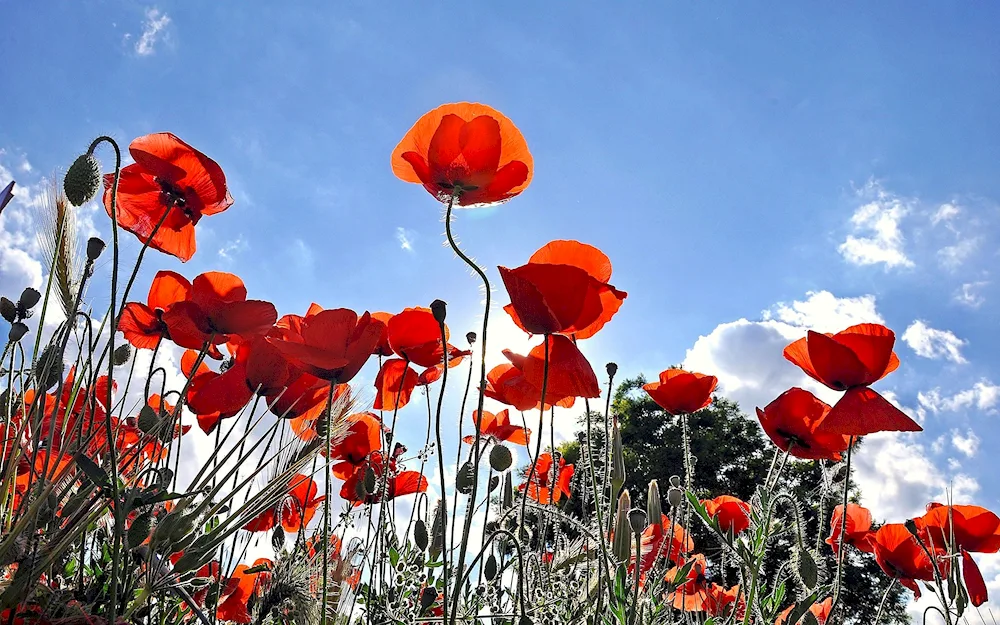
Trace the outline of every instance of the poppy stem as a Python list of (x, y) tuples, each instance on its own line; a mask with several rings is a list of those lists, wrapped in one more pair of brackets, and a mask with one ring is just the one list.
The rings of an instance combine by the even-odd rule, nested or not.
[(847, 508), (849, 501), (852, 454), (854, 443), (854, 436), (850, 436), (849, 443), (846, 454), (846, 471), (843, 496), (842, 501), (842, 515), (840, 533), (838, 544), (838, 560), (837, 577), (835, 583), (832, 606), (829, 613), (832, 615), (837, 607), (840, 599), (845, 559), (844, 538), (845, 538), (848, 514), (847, 513)]
[[(486, 356), (488, 324), (491, 302), (491, 289), (488, 277), (484, 271), (461, 250), (454, 238), (451, 225), (455, 201), (461, 189), (456, 189), (449, 198), (446, 208), (445, 222), (447, 239), (452, 249), (482, 280), (484, 287), (484, 313), (481, 338), (480, 355), (480, 379), (475, 438), (477, 442), (481, 432), (481, 422), (484, 406), (484, 388), (486, 381)], [(472, 519), (470, 514), (464, 519), (463, 536), (458, 559), (457, 579), (461, 579), (468, 545), (468, 537), (471, 530)], [(475, 452), (474, 469), (477, 476), (481, 461), (481, 449), (477, 443), (474, 448)], [(472, 485), (472, 491), (470, 495), (470, 501), (475, 502), (478, 491), (478, 479), (474, 479)], [(457, 609), (457, 600), (459, 595), (456, 591), (453, 607)], [(452, 623), (454, 624), (455, 617), (453, 608)], [(442, 622), (447, 622), (446, 617)]]
[[(438, 321), (444, 360), (441, 382), (441, 386), (436, 406), (435, 425), (435, 433), (438, 461), (439, 478), (441, 489), (441, 504), (443, 508), (443, 517), (441, 525), (442, 537), (442, 544), (450, 547), (451, 544), (446, 533), (447, 524), (447, 504), (441, 419), (442, 408), (449, 368), (449, 354), (447, 340), (447, 332), (443, 315)], [(447, 623), (448, 606), (447, 597), (449, 581), (449, 572), (448, 559), (450, 555), (450, 548), (442, 554), (445, 561), (442, 574), (443, 578), (442, 597), (442, 622)], [(461, 555), (463, 560), (468, 540), (468, 533), (467, 529), (463, 536)], [(452, 611), (457, 611), (457, 599), (461, 594), (456, 586), (455, 593), (455, 604)], [(460, 561), (457, 579), (461, 579), (462, 569)], [(477, 472), (474, 482), (479, 480)], [(467, 512), (467, 518), (471, 516)]]
[(329, 562), (330, 509), (331, 495), (330, 452), (332, 407), (336, 385), (335, 381), (330, 381), (327, 402), (327, 411), (324, 435), (325, 443), (324, 503), (323, 520), (323, 554), (321, 600), (321, 625), (326, 625), (327, 617)]
[(874, 619), (873, 621), (873, 625), (878, 625), (889, 596), (894, 587), (896, 582), (896, 578), (890, 578), (889, 584), (884, 592)]

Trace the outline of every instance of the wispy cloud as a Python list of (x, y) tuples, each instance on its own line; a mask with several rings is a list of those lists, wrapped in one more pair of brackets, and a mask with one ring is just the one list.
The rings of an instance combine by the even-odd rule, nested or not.
[(971, 308), (979, 308), (985, 301), (985, 297), (979, 291), (990, 283), (987, 281), (977, 281), (979, 282), (963, 283), (953, 298), (956, 302)]
[(972, 387), (949, 396), (942, 395), (939, 389), (935, 388), (927, 392), (919, 392), (917, 398), (921, 411), (934, 413), (945, 412), (957, 412), (972, 408), (987, 412), (993, 412), (1000, 401), (1000, 387), (985, 379), (975, 383)]
[(951, 433), (951, 438), (952, 444), (956, 449), (967, 457), (971, 458), (975, 456), (979, 448), (980, 438), (970, 429), (963, 435), (958, 429), (953, 429)]
[(938, 251), (938, 258), (941, 265), (947, 269), (952, 270), (956, 269), (972, 256), (979, 246), (979, 238), (968, 238), (959, 241), (958, 243), (943, 248)]
[(414, 251), (413, 246), (414, 233), (402, 227), (397, 227), (396, 232), (396, 238), (400, 245), (401, 249), (411, 253)]
[[(155, 53), (157, 44), (165, 38), (166, 34), (165, 30), (171, 22), (170, 17), (164, 12), (155, 7), (151, 7), (146, 10), (145, 15), (146, 19), (143, 23), (143, 30), (135, 42), (134, 47), (135, 53), (140, 56), (149, 56)], [(132, 38), (132, 34), (125, 34), (126, 43)]]
[(877, 183), (871, 182), (860, 192), (860, 198), (872, 198), (856, 209), (850, 220), (853, 231), (837, 249), (848, 262), (857, 265), (868, 265), (883, 264), (886, 269), (900, 267), (913, 267), (914, 263), (908, 257), (905, 251), (905, 240), (899, 224), (909, 212), (909, 207), (903, 199), (885, 191)]
[(227, 242), (219, 249), (218, 254), (220, 258), (230, 263), (234, 259), (235, 255), (249, 249), (249, 246), (242, 234), (235, 239)]
[(948, 222), (952, 220), (960, 214), (961, 210), (958, 206), (952, 203), (944, 203), (938, 207), (938, 208), (931, 217), (932, 225), (937, 225), (943, 222)]
[(916, 319), (906, 330), (901, 337), (903, 341), (921, 357), (936, 359), (943, 358), (959, 364), (967, 362), (961, 353), (961, 349), (968, 342), (959, 338), (951, 331), (932, 328), (922, 321)]

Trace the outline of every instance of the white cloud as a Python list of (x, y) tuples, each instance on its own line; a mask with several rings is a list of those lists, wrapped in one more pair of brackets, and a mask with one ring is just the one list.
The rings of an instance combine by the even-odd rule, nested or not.
[(942, 412), (955, 412), (972, 408), (991, 413), (996, 411), (995, 409), (1000, 400), (1000, 387), (985, 379), (976, 383), (970, 388), (950, 396), (941, 396), (940, 389), (935, 388), (927, 392), (919, 392), (917, 398), (920, 410), (936, 414)]
[(931, 218), (932, 225), (937, 225), (942, 222), (949, 222), (961, 213), (961, 209), (953, 203), (944, 203), (938, 207)]
[(19, 170), (23, 173), (32, 173), (33, 168), (30, 162), (25, 158), (24, 158), (19, 166)]
[(414, 237), (414, 233), (402, 227), (396, 227), (396, 238), (399, 243), (402, 250), (410, 252), (413, 252), (412, 241)]
[(236, 239), (227, 242), (219, 249), (218, 254), (221, 259), (228, 262), (233, 260), (235, 255), (250, 249), (248, 244), (241, 233)]
[(979, 238), (964, 239), (953, 245), (948, 246), (941, 249), (937, 253), (940, 264), (945, 268), (951, 270), (955, 270), (971, 257), (978, 248), (979, 242)]
[[(146, 18), (143, 24), (143, 31), (136, 42), (134, 48), (137, 55), (144, 56), (148, 56), (154, 54), (158, 42), (164, 38), (164, 30), (171, 22), (170, 17), (155, 7), (151, 7), (146, 10), (145, 14)], [(130, 35), (126, 35), (126, 40), (130, 39)]]
[(804, 301), (795, 301), (791, 303), (779, 303), (770, 310), (763, 313), (763, 318), (767, 320), (772, 318), (785, 323), (814, 330), (820, 332), (836, 332), (860, 323), (884, 323), (883, 317), (876, 312), (876, 301), (873, 295), (839, 298), (828, 291), (809, 291)]
[(953, 298), (956, 302), (972, 308), (977, 308), (985, 302), (985, 297), (980, 293), (981, 289), (988, 285), (989, 281), (977, 281), (979, 282), (964, 283), (956, 293)]
[(951, 441), (953, 446), (959, 451), (967, 457), (971, 458), (975, 456), (978, 450), (980, 442), (980, 438), (969, 428), (964, 435), (958, 430), (954, 428), (951, 432)]
[(898, 267), (913, 267), (914, 263), (907, 257), (904, 247), (905, 240), (899, 224), (910, 211), (908, 204), (902, 199), (885, 191), (875, 183), (870, 183), (859, 193), (863, 197), (870, 197), (874, 199), (857, 208), (850, 220), (853, 231), (837, 249), (847, 261), (856, 265), (866, 265), (883, 264), (886, 269)]
[(935, 329), (928, 326), (922, 321), (916, 319), (906, 330), (901, 337), (903, 341), (921, 357), (933, 359), (943, 358), (959, 364), (967, 362), (961, 353), (961, 348), (969, 342), (959, 338), (951, 331)]

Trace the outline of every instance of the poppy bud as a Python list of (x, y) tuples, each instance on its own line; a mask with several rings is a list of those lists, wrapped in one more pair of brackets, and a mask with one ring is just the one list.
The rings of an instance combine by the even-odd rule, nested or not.
[(467, 341), (470, 345), (475, 343), (477, 340), (477, 334), (474, 332), (467, 332), (466, 337)]
[(650, 523), (659, 523), (662, 517), (662, 510), (657, 480), (654, 479), (649, 482), (647, 493), (647, 505), (646, 512)]
[(486, 561), (484, 568), (484, 573), (487, 581), (492, 581), (496, 577), (498, 570), (496, 558), (493, 554), (491, 554)]
[(28, 327), (22, 322), (13, 323), (9, 332), (8, 339), (10, 342), (14, 343), (20, 340), (28, 331)]
[(675, 487), (680, 487), (681, 483), (681, 479), (678, 475), (674, 475), (669, 478), (669, 482), (670, 486)]
[(622, 439), (619, 425), (615, 422), (612, 441), (612, 457), (611, 480), (613, 492), (617, 492), (622, 486), (626, 480)]
[(628, 521), (633, 533), (638, 534), (642, 532), (648, 525), (646, 512), (638, 508), (633, 508), (628, 513)]
[(120, 366), (128, 362), (131, 355), (131, 347), (127, 342), (115, 348), (112, 359), (115, 366)]
[(618, 500), (618, 504), (612, 548), (613, 554), (619, 562), (625, 562), (629, 559), (631, 551), (631, 540), (629, 518), (629, 511), (631, 504), (629, 493), (625, 489)]
[(671, 487), (668, 491), (667, 495), (668, 503), (673, 507), (677, 507), (681, 504), (683, 497), (683, 493), (680, 488)]
[(437, 299), (430, 304), (431, 311), (435, 320), (440, 324), (445, 322), (447, 305), (444, 301)]
[(456, 477), (456, 486), (458, 491), (463, 494), (467, 494), (471, 493), (475, 479), (475, 470), (473, 464), (467, 460), (460, 468)]
[(618, 369), (618, 365), (613, 362), (609, 362), (606, 366), (606, 370), (609, 377), (614, 377), (616, 374)]
[(445, 522), (446, 524), (445, 511), (442, 501), (440, 499), (435, 507), (431, 530), (431, 541), (429, 553), (432, 561), (436, 560), (443, 550), (444, 542)]
[(34, 365), (34, 374), (36, 378), (38, 390), (47, 390), (58, 383), (61, 378), (64, 367), (62, 355), (54, 344), (51, 344), (42, 351)]
[(489, 459), (491, 467), (496, 471), (501, 472), (505, 471), (512, 465), (512, 455), (509, 449), (503, 445), (496, 445), (491, 449)]
[(372, 465), (367, 465), (364, 477), (364, 489), (366, 494), (370, 495), (374, 494), (376, 487), (376, 476)]
[(436, 588), (430, 587), (426, 587), (421, 591), (420, 602), (421, 614), (431, 607), (436, 600), (438, 595)]
[(415, 524), (414, 529), (414, 542), (418, 549), (422, 551), (426, 549), (428, 545), (428, 536), (426, 524), (422, 519), (418, 519)]
[(488, 485), (488, 492), (491, 492), (496, 489), (499, 484), (499, 476), (493, 475), (490, 479)]
[(502, 508), (505, 510), (510, 509), (513, 505), (513, 487), (510, 473), (507, 473), (504, 477)]
[(66, 173), (64, 180), (64, 191), (67, 199), (75, 206), (80, 206), (91, 200), (96, 194), (100, 186), (101, 178), (100, 164), (92, 154), (88, 153), (77, 157)]
[(98, 237), (92, 237), (88, 239), (87, 248), (87, 257), (88, 261), (93, 262), (98, 259), (106, 247), (106, 245), (104, 241)]
[(18, 306), (25, 310), (29, 310), (35, 306), (40, 301), (41, 295), (37, 290), (29, 287), (29, 288), (24, 289), (19, 299)]
[(0, 316), (10, 323), (14, 323), (17, 318), (17, 311), (16, 307), (12, 301), (5, 297), (0, 297)]
[(272, 547), (276, 554), (280, 553), (283, 549), (285, 542), (285, 534), (281, 525), (279, 523), (273, 530), (271, 538)]
[(905, 521), (904, 525), (909, 532), (915, 537), (919, 538), (918, 533), (918, 529), (914, 519), (909, 519)]

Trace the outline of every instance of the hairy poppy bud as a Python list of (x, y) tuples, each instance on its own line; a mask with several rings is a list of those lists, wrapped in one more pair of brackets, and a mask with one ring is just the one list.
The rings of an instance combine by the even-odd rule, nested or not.
[(114, 366), (120, 366), (128, 362), (131, 355), (131, 347), (127, 342), (115, 348), (112, 358)]
[(272, 533), (271, 540), (272, 547), (277, 555), (279, 553), (283, 550), (285, 542), (285, 533), (280, 523), (274, 529)]
[(613, 362), (609, 362), (606, 366), (606, 370), (609, 377), (614, 377), (616, 374), (618, 369), (618, 365)]
[(442, 500), (439, 500), (435, 508), (432, 522), (431, 533), (431, 541), (429, 553), (432, 561), (436, 560), (443, 550), (446, 520), (446, 512)]
[(614, 426), (612, 442), (612, 455), (611, 480), (613, 492), (617, 492), (624, 483), (626, 479), (624, 457), (620, 428), (616, 422)]
[(28, 328), (23, 322), (16, 322), (11, 325), (8, 337), (8, 340), (13, 343), (18, 341), (28, 332)]
[(909, 532), (914, 536), (919, 538), (918, 535), (918, 529), (914, 520), (915, 519), (909, 519), (905, 521), (904, 525)]
[(0, 316), (10, 323), (14, 323), (17, 318), (17, 310), (15, 305), (12, 301), (5, 297), (0, 297)]
[(437, 299), (430, 304), (431, 311), (435, 320), (439, 323), (444, 323), (446, 316), (446, 311), (447, 305), (444, 301)]
[(673, 507), (677, 507), (681, 504), (683, 497), (683, 493), (680, 488), (672, 487), (668, 491), (667, 495), (668, 503)]
[(422, 551), (427, 549), (428, 543), (428, 536), (426, 524), (422, 519), (418, 519), (415, 523), (413, 537), (414, 535), (414, 542), (418, 549)]
[(99, 189), (101, 180), (100, 164), (94, 156), (88, 153), (78, 157), (68, 169), (64, 178), (64, 191), (67, 199), (75, 206), (80, 206), (91, 200), (96, 194)]
[(669, 481), (670, 486), (675, 487), (680, 487), (681, 483), (681, 478), (676, 475), (672, 475), (674, 476), (670, 476)]
[(474, 332), (469, 331), (466, 335), (466, 339), (469, 344), (474, 344), (477, 340), (477, 334)]
[(654, 479), (649, 482), (647, 493), (647, 505), (646, 512), (650, 523), (659, 523), (662, 517), (662, 510), (658, 482)]
[(475, 469), (472, 463), (467, 461), (460, 468), (456, 477), (456, 486), (458, 491), (463, 494), (468, 494), (472, 492), (473, 484), (476, 482)]
[(42, 389), (47, 390), (57, 384), (61, 378), (64, 367), (62, 356), (56, 345), (51, 344), (42, 351), (34, 365), (34, 374), (36, 378), (38, 389)]
[(506, 510), (511, 508), (513, 505), (513, 487), (510, 473), (506, 473), (504, 479), (502, 497), (502, 509)]
[(421, 614), (431, 607), (436, 600), (439, 592), (433, 587), (426, 587), (421, 592), (420, 601)]
[(625, 490), (619, 498), (613, 540), (613, 554), (619, 562), (624, 562), (628, 561), (631, 551), (631, 541), (629, 517), (629, 511), (631, 502), (628, 490)]
[(364, 477), (364, 489), (366, 494), (370, 495), (374, 494), (376, 487), (376, 476), (373, 467), (369, 464), (366, 469)]
[(496, 577), (498, 570), (497, 562), (496, 557), (491, 553), (485, 564), (484, 569), (485, 578), (489, 581), (491, 581)]
[(98, 259), (106, 247), (106, 245), (104, 241), (98, 237), (92, 237), (88, 240), (87, 247), (87, 257), (88, 261), (93, 262)]
[(509, 449), (502, 445), (496, 445), (491, 449), (489, 459), (490, 465), (495, 471), (502, 472), (507, 470), (512, 465), (512, 455)]
[(633, 508), (628, 513), (629, 524), (633, 533), (637, 534), (642, 532), (648, 525), (647, 521), (648, 519), (646, 512), (638, 508)]

